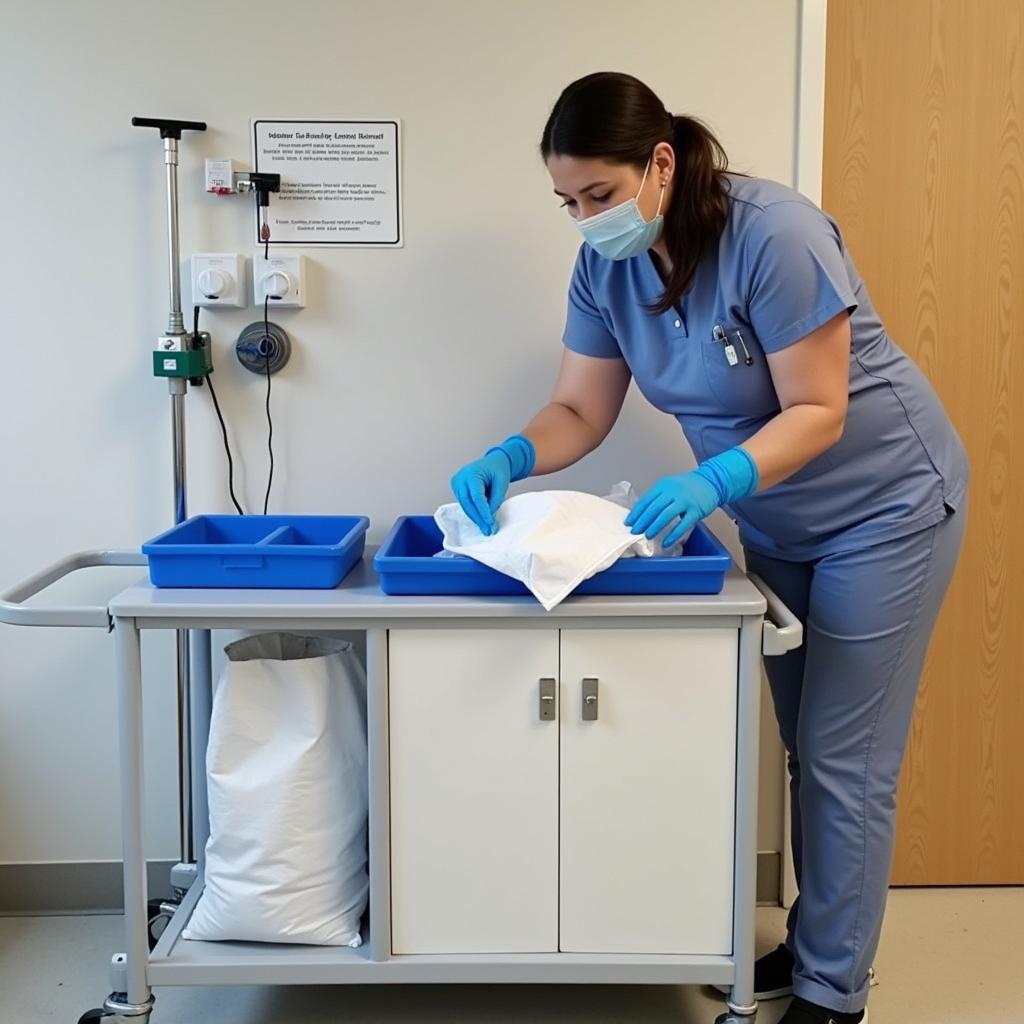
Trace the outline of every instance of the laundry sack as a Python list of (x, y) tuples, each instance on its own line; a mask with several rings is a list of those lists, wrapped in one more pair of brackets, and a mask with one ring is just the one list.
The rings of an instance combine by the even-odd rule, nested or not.
[(434, 520), (443, 533), (443, 549), (472, 558), (523, 583), (548, 612), (554, 608), (582, 582), (611, 565), (622, 556), (650, 557), (659, 552), (660, 541), (634, 535), (624, 523), (623, 509), (630, 498), (628, 484), (620, 484), (614, 501), (582, 492), (554, 490), (522, 493), (506, 500), (496, 514), (497, 533), (486, 537), (456, 502), (439, 507)]
[(229, 661), (214, 690), (207, 760), (210, 835), (206, 848), (205, 887), (182, 938), (200, 940), (228, 940), (361, 946), (359, 927), (368, 896), (367, 848), (368, 800), (365, 673), (350, 643), (334, 639), (270, 632), (238, 641), (224, 648)]

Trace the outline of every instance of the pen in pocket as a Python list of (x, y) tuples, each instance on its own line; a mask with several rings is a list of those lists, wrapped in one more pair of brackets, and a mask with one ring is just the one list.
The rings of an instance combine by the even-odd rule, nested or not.
[[(735, 347), (724, 329), (719, 323), (713, 326), (713, 340), (723, 343), (723, 351), (730, 366), (738, 366), (739, 360)], [(747, 367), (753, 364), (753, 358), (740, 331), (737, 329), (735, 333), (744, 353), (744, 363)]]

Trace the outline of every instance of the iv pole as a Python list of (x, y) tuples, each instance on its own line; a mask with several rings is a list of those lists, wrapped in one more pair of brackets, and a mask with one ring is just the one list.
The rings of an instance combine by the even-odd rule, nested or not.
[[(174, 525), (180, 524), (187, 516), (185, 401), (189, 380), (199, 384), (210, 371), (210, 347), (194, 348), (191, 335), (185, 331), (181, 306), (177, 167), (179, 142), (183, 130), (206, 131), (206, 123), (168, 119), (132, 117), (132, 126), (157, 128), (164, 143), (164, 161), (166, 169), (169, 257), (169, 309), (166, 333), (159, 337), (153, 356), (154, 374), (168, 378), (171, 407)], [(171, 884), (180, 900), (195, 876), (194, 832), (192, 818), (190, 637), (188, 631), (178, 629), (176, 633), (176, 656), (180, 863), (171, 871)]]

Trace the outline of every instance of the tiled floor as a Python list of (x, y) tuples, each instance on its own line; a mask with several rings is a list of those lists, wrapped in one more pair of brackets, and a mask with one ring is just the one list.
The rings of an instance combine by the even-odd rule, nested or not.
[[(499, 1024), (711, 1024), (723, 1007), (707, 990), (669, 986), (372, 986), (325, 988), (227, 988), (158, 990), (153, 1024), (377, 1024), (484, 1022)], [(876, 963), (880, 983), (871, 996), (871, 1024), (1016, 1024), (1024, 1019), (1019, 987), (1024, 981), (1024, 889), (963, 889), (959, 890), (902, 890), (892, 893), (882, 946)], [(0, 1024), (75, 1024), (83, 1011), (100, 1003), (106, 994), (106, 963), (121, 941), (120, 921), (117, 917), (0, 918)], [(779, 939), (783, 912), (767, 909), (759, 918), (759, 948), (769, 947)], [(784, 1001), (763, 1006), (756, 1024), (774, 1024), (786, 1005)]]

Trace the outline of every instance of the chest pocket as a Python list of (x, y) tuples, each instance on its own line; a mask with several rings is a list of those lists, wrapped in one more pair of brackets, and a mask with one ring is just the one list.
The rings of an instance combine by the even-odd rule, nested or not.
[(745, 326), (738, 327), (726, 321), (717, 321), (724, 333), (724, 339), (716, 338), (712, 327), (705, 331), (700, 341), (701, 359), (709, 393), (724, 413), (730, 416), (756, 418), (771, 415), (778, 411), (779, 403), (764, 353), (750, 328)]
[[(737, 327), (725, 321), (720, 321), (728, 340), (715, 340), (710, 329), (701, 343), (701, 355), (709, 392), (724, 414), (721, 420), (707, 422), (701, 427), (700, 442), (706, 454), (716, 454), (745, 440), (756, 428), (750, 421), (769, 418), (780, 412), (780, 405), (765, 355), (751, 329), (743, 326)], [(815, 477), (830, 469), (836, 463), (831, 449), (817, 457), (788, 478), (788, 482), (795, 483)], [(726, 350), (728, 344), (732, 346), (735, 363)]]

